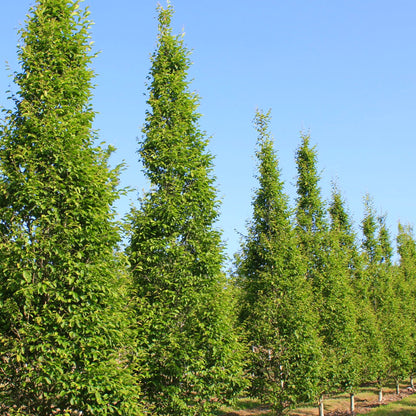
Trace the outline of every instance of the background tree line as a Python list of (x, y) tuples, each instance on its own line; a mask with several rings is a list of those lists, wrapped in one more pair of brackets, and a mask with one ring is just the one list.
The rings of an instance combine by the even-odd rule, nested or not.
[[(191, 62), (182, 37), (171, 34), (172, 6), (158, 7), (159, 34), (148, 78), (148, 109), (138, 146), (139, 157), (150, 186), (123, 224), (117, 223), (113, 204), (122, 192), (118, 187), (119, 167), (111, 170), (107, 160), (113, 149), (99, 145), (91, 124), (95, 116), (91, 104), (93, 74), (88, 14), (76, 0), (37, 0), (20, 34), (22, 41), (17, 50), (21, 69), (13, 75), (18, 91), (12, 95), (13, 109), (4, 110), (0, 133), (0, 407), (9, 414), (34, 415), (211, 415), (215, 408), (246, 392), (271, 404), (278, 414), (295, 404), (318, 401), (325, 394), (346, 389), (352, 396), (361, 383), (376, 382), (381, 389), (388, 378), (398, 382), (414, 373), (416, 348), (414, 327), (416, 248), (411, 226), (399, 225), (397, 240), (399, 263), (393, 263), (392, 241), (383, 216), (378, 216), (368, 195), (365, 200), (361, 244), (355, 232), (340, 191), (335, 184), (328, 204), (321, 198), (316, 150), (305, 133), (297, 151), (297, 200), (292, 209), (281, 178), (270, 127), (270, 112), (256, 112), (254, 125), (257, 132), (258, 187), (253, 196), (253, 213), (231, 276), (224, 272), (225, 257), (221, 234), (216, 228), (219, 205), (206, 133), (199, 128), (198, 97), (190, 91), (187, 73)], [(128, 241), (125, 248), (120, 241), (126, 234)]]

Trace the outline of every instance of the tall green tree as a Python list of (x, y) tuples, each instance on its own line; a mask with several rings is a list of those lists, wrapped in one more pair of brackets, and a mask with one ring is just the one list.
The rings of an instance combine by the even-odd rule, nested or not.
[(317, 168), (317, 152), (315, 147), (310, 145), (310, 136), (302, 133), (301, 142), (296, 154), (297, 176), (297, 187), (296, 228), (300, 244), (301, 250), (307, 262), (307, 271), (308, 277), (311, 281), (314, 289), (317, 306), (323, 302), (321, 290), (323, 275), (322, 271), (324, 267), (323, 248), (327, 242), (325, 240), (328, 229), (328, 225), (326, 217), (326, 208), (321, 195), (321, 190), (319, 185), (320, 177)]
[[(317, 168), (317, 153), (316, 148), (310, 144), (310, 135), (302, 133), (301, 138), (301, 143), (296, 153), (297, 177), (297, 193), (295, 217), (296, 225), (295, 229), (298, 237), (300, 250), (307, 269), (307, 278), (313, 287), (313, 302), (311, 306), (319, 315), (318, 329), (320, 334), (324, 335), (324, 309), (325, 301), (324, 296), (326, 261), (326, 254), (328, 250), (328, 231), (329, 227), (326, 216), (326, 207), (321, 195), (321, 189), (319, 185), (320, 178)], [(321, 369), (319, 387), (321, 395), (331, 389), (331, 364), (329, 359)], [(320, 415), (323, 411), (322, 399), (320, 400)]]
[(399, 266), (402, 271), (402, 275), (405, 280), (412, 283), (416, 277), (416, 242), (414, 237), (413, 228), (409, 225), (404, 225), (400, 223), (398, 224), (397, 245), (397, 251), (399, 255)]
[(410, 334), (411, 340), (407, 347), (411, 355), (409, 374), (411, 375), (411, 381), (416, 371), (416, 330), (412, 324), (416, 318), (416, 247), (416, 243), (411, 225), (403, 225), (399, 223), (398, 227), (397, 242), (397, 249), (399, 256), (399, 262), (397, 274), (398, 279), (396, 288), (398, 292), (397, 296), (400, 300), (401, 304), (401, 319), (406, 322), (410, 327)]
[(269, 130), (270, 114), (257, 111), (255, 121), (258, 138), (256, 157), (258, 161), (258, 178), (259, 185), (253, 200), (253, 217), (250, 223), (247, 237), (244, 241), (237, 271), (239, 285), (242, 290), (242, 302), (241, 317), (246, 327), (250, 344), (252, 348), (250, 371), (253, 375), (252, 386), (252, 393), (272, 404), (275, 409), (280, 415), (285, 408), (300, 402), (310, 401), (316, 398), (318, 376), (321, 363), (320, 341), (316, 330), (318, 317), (310, 306), (312, 302), (312, 292), (310, 282), (305, 279), (306, 270), (298, 249), (298, 242), (291, 223), (287, 197), (284, 193), (277, 160)]
[(414, 325), (409, 319), (402, 319), (411, 308), (408, 302), (409, 288), (405, 280), (403, 280), (398, 268), (392, 264), (392, 259), (393, 251), (390, 234), (386, 224), (386, 215), (379, 217), (379, 225), (378, 242), (380, 249), (380, 256), (378, 268), (378, 275), (379, 285), (381, 289), (380, 318), (388, 356), (388, 362), (387, 374), (395, 380), (397, 394), (399, 391), (399, 383), (411, 373), (412, 366), (413, 340), (412, 334)]
[(326, 266), (323, 290), (324, 303), (321, 317), (322, 335), (324, 339), (326, 361), (329, 368), (328, 375), (328, 384), (333, 388), (340, 388), (347, 389), (350, 393), (354, 392), (360, 381), (359, 348), (359, 333), (357, 319), (357, 304), (355, 300), (355, 293), (353, 284), (355, 277), (357, 262), (357, 248), (355, 242), (355, 236), (340, 192), (334, 184), (332, 192), (332, 197), (329, 209), (331, 224), (328, 236), (328, 249), (326, 253)]
[(379, 266), (383, 257), (379, 240), (379, 224), (371, 197), (367, 194), (364, 199), (364, 216), (361, 225), (363, 234), (362, 247), (362, 264), (363, 270), (360, 285), (361, 298), (363, 302), (363, 310), (361, 326), (363, 338), (363, 347), (368, 358), (365, 374), (365, 381), (378, 381), (381, 393), (381, 388), (387, 375), (388, 366), (386, 362), (388, 359), (382, 321), (381, 310), (381, 306), (384, 295), (383, 290), (385, 286), (381, 279)]
[(218, 204), (212, 171), (213, 167), (212, 156), (207, 150), (207, 138), (198, 125), (198, 97), (189, 91), (187, 72), (190, 65), (189, 52), (185, 47), (181, 36), (174, 36), (171, 29), (172, 7), (169, 3), (166, 10), (159, 6), (159, 30), (157, 48), (153, 55), (149, 79), (148, 109), (139, 151), (145, 174), (152, 186), (140, 201), (140, 207), (133, 212), (131, 241), (128, 251), (135, 284), (139, 325), (139, 343), (148, 353), (149, 372), (143, 381), (143, 389), (150, 403), (154, 405), (154, 415), (212, 415), (212, 409), (239, 392), (242, 381), (241, 350), (233, 325), (232, 316), (225, 290), (226, 282), (222, 267), (224, 256), (220, 232), (214, 227), (218, 216)]
[(123, 265), (115, 255), (119, 238), (112, 205), (117, 196), (117, 171), (110, 170), (107, 163), (109, 150), (94, 145), (95, 135), (91, 128), (94, 115), (90, 102), (92, 77), (88, 13), (80, 8), (76, 0), (38, 0), (32, 9), (26, 25), (21, 31), (21, 45), (18, 52), (21, 69), (14, 77), (18, 90), (14, 97), (15, 109), (6, 112), (0, 131), (0, 234), (0, 401), (9, 408), (13, 406), (28, 415), (45, 415), (74, 413), (88, 415), (135, 415), (140, 413), (137, 406), (138, 387), (130, 370), (128, 327), (124, 298), (125, 282), (121, 273)]

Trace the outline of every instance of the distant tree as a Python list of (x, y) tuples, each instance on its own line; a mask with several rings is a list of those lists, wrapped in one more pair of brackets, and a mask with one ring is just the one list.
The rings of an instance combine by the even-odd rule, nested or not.
[(320, 177), (317, 168), (317, 152), (315, 147), (311, 146), (310, 141), (310, 137), (307, 133), (300, 136), (302, 141), (296, 153), (297, 177), (297, 199), (296, 220), (297, 228), (303, 244), (303, 248), (305, 252), (310, 252), (315, 249), (319, 241), (317, 239), (323, 231), (327, 231), (328, 225), (326, 219), (326, 208), (321, 196), (321, 190), (319, 186)]
[(416, 319), (416, 244), (413, 233), (413, 228), (409, 225), (403, 225), (399, 223), (398, 227), (397, 242), (397, 249), (399, 256), (399, 262), (397, 274), (397, 291), (401, 304), (400, 308), (401, 316), (395, 319), (400, 319), (409, 326), (412, 345), (406, 344), (411, 356), (409, 372), (411, 378), (411, 384), (413, 384), (413, 376), (416, 371), (416, 330), (413, 324)]
[(207, 139), (198, 126), (198, 97), (189, 91), (187, 72), (190, 64), (189, 55), (181, 37), (173, 36), (171, 28), (172, 7), (169, 3), (166, 10), (159, 6), (159, 29), (157, 49), (153, 55), (149, 79), (149, 106), (139, 151), (145, 174), (152, 186), (140, 201), (140, 207), (132, 213), (132, 234), (128, 250), (136, 291), (139, 346), (147, 352), (148, 372), (143, 379), (143, 389), (149, 401), (154, 407), (153, 414), (164, 415), (211, 415), (214, 408), (239, 393), (242, 383), (241, 349), (233, 324), (229, 301), (225, 289), (227, 284), (222, 269), (224, 257), (220, 233), (214, 228), (218, 215), (218, 204), (212, 171), (212, 157), (206, 149)]
[(338, 240), (340, 245), (344, 248), (350, 258), (347, 267), (352, 270), (354, 270), (357, 255), (356, 238), (350, 218), (340, 191), (334, 182), (332, 189), (332, 197), (329, 208), (329, 212), (331, 221), (330, 230), (339, 232)]
[(399, 265), (403, 279), (412, 284), (416, 278), (416, 243), (413, 232), (413, 228), (409, 225), (404, 225), (400, 223), (398, 224), (397, 245), (397, 251), (399, 255)]
[(384, 295), (383, 290), (385, 286), (381, 280), (380, 271), (380, 262), (383, 256), (378, 235), (379, 233), (379, 224), (372, 200), (367, 193), (364, 200), (364, 217), (362, 221), (363, 240), (362, 241), (362, 264), (363, 268), (360, 291), (363, 304), (362, 309), (366, 312), (362, 314), (361, 328), (363, 337), (363, 349), (366, 353), (368, 358), (365, 376), (366, 381), (377, 381), (380, 388), (380, 399), (382, 393), (381, 389), (387, 375), (388, 370), (388, 366), (387, 362), (388, 358), (383, 330), (381, 311), (382, 300)]
[(315, 306), (317, 310), (321, 309), (323, 302), (322, 293), (325, 264), (325, 255), (329, 225), (326, 216), (326, 207), (321, 195), (321, 190), (319, 185), (320, 177), (317, 168), (317, 152), (315, 147), (311, 146), (310, 141), (310, 136), (307, 134), (302, 134), (301, 139), (301, 143), (296, 153), (297, 177), (296, 189), (297, 193), (296, 206), (296, 231), (300, 244), (300, 248), (307, 265), (307, 277), (311, 282), (313, 289)]
[[(318, 332), (324, 336), (324, 305), (326, 301), (324, 297), (325, 275), (328, 247), (328, 234), (329, 226), (326, 216), (326, 207), (321, 195), (321, 190), (319, 184), (320, 178), (317, 168), (317, 151), (310, 143), (310, 136), (306, 134), (301, 134), (301, 143), (296, 153), (297, 177), (296, 189), (297, 193), (296, 218), (296, 229), (300, 250), (307, 269), (306, 275), (313, 288), (313, 302), (311, 306), (319, 315)], [(332, 389), (331, 372), (331, 360), (325, 360), (324, 365), (321, 369), (319, 385), (321, 396)], [(323, 411), (322, 396), (320, 402), (320, 415)]]
[(38, 0), (32, 9), (26, 25), (21, 31), (21, 44), (17, 53), (22, 70), (13, 76), (19, 91), (12, 97), (16, 108), (6, 112), (0, 131), (0, 403), (28, 415), (74, 414), (93, 415), (140, 415), (137, 399), (139, 392), (130, 368), (131, 349), (125, 298), (127, 283), (123, 276), (123, 264), (116, 255), (120, 232), (114, 222), (113, 202), (117, 197), (117, 170), (110, 170), (107, 161), (111, 150), (94, 146), (95, 135), (91, 128), (94, 115), (90, 102), (92, 78), (88, 12), (79, 8), (78, 0)]
[(320, 341), (316, 330), (317, 324), (317, 315), (311, 306), (313, 298), (310, 283), (305, 278), (306, 269), (297, 247), (298, 243), (290, 221), (290, 213), (287, 203), (287, 197), (284, 193), (272, 140), (269, 131), (270, 114), (257, 111), (255, 120), (255, 124), (258, 135), (258, 149), (256, 153), (259, 172), (258, 176), (259, 186), (253, 200), (253, 217), (249, 226), (248, 235), (243, 242), (242, 249), (237, 269), (238, 280), (243, 296), (241, 318), (245, 324), (252, 349), (250, 371), (253, 375), (252, 386), (252, 394), (270, 402), (279, 415), (285, 408), (298, 403), (315, 399), (317, 395), (317, 383), (321, 362)]
[(378, 271), (378, 277), (381, 294), (380, 297), (380, 311), (382, 328), (389, 360), (387, 361), (389, 365), (387, 370), (389, 376), (394, 378), (396, 385), (396, 390), (399, 394), (399, 383), (411, 373), (412, 363), (412, 350), (414, 346), (412, 334), (414, 331), (414, 323), (407, 319), (403, 319), (406, 310), (410, 311), (408, 300), (409, 288), (396, 267), (392, 263), (393, 250), (389, 231), (386, 225), (386, 215), (379, 217), (379, 228), (378, 241), (380, 249), (380, 255)]
[(358, 312), (353, 283), (355, 278), (357, 260), (357, 248), (355, 244), (355, 236), (339, 190), (333, 185), (332, 198), (329, 209), (331, 224), (328, 236), (325, 275), (323, 290), (324, 303), (321, 318), (322, 335), (324, 340), (326, 360), (328, 364), (328, 384), (334, 388), (340, 388), (347, 389), (352, 395), (360, 381), (361, 368), (359, 362), (359, 345)]

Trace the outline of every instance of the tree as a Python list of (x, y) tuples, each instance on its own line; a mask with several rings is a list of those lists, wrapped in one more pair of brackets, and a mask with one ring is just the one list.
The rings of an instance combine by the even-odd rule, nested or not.
[(126, 285), (121, 273), (123, 265), (115, 255), (119, 238), (112, 205), (117, 196), (117, 170), (110, 170), (107, 163), (110, 150), (94, 146), (95, 137), (91, 127), (94, 115), (90, 105), (92, 72), (89, 67), (92, 57), (89, 41), (87, 11), (79, 9), (78, 1), (64, 0), (38, 0), (21, 32), (22, 44), (18, 52), (21, 68), (14, 78), (19, 90), (13, 97), (15, 108), (7, 112), (0, 133), (0, 354), (0, 401), (8, 407), (17, 406), (24, 414), (49, 415), (53, 413), (80, 412), (85, 415), (139, 415), (137, 404), (138, 389), (130, 368), (129, 331), (124, 296)]
[(250, 371), (253, 375), (252, 394), (270, 402), (280, 415), (285, 408), (303, 401), (309, 401), (317, 396), (317, 381), (321, 363), (320, 342), (316, 329), (318, 317), (310, 306), (312, 302), (312, 293), (310, 282), (305, 279), (306, 270), (297, 247), (297, 240), (290, 221), (290, 213), (279, 172), (278, 165), (269, 131), (270, 114), (257, 111), (255, 119), (255, 124), (258, 135), (258, 149), (256, 153), (259, 173), (258, 177), (259, 185), (253, 200), (253, 215), (237, 267), (238, 283), (242, 290), (242, 303), (241, 318), (245, 324), (252, 349)]
[(379, 229), (378, 240), (380, 255), (378, 271), (378, 278), (381, 291), (380, 300), (380, 310), (382, 329), (386, 345), (387, 354), (389, 358), (388, 363), (387, 374), (395, 379), (397, 395), (399, 392), (399, 384), (402, 379), (410, 374), (412, 366), (412, 356), (414, 344), (412, 335), (413, 331), (413, 322), (408, 319), (402, 319), (407, 315), (405, 311), (410, 311), (412, 306), (408, 302), (409, 288), (396, 267), (392, 263), (393, 250), (389, 231), (386, 225), (386, 215), (379, 217)]
[(128, 251), (135, 284), (139, 325), (139, 342), (148, 354), (149, 372), (143, 380), (143, 390), (157, 415), (212, 415), (212, 409), (239, 392), (242, 381), (241, 349), (234, 329), (228, 302), (224, 289), (227, 285), (222, 268), (224, 257), (220, 233), (215, 228), (218, 205), (212, 172), (212, 157), (206, 149), (207, 139), (198, 126), (197, 97), (188, 90), (187, 71), (190, 64), (189, 55), (181, 37), (173, 36), (171, 28), (172, 7), (169, 3), (166, 10), (159, 6), (159, 31), (157, 49), (152, 57), (152, 65), (149, 77), (149, 106), (139, 151), (145, 174), (152, 186), (140, 201), (140, 208), (132, 213), (132, 234)]
[(327, 360), (331, 362), (331, 366), (328, 377), (333, 388), (343, 388), (348, 390), (352, 395), (360, 380), (360, 367), (358, 363), (358, 342), (357, 307), (353, 284), (355, 278), (357, 251), (355, 243), (355, 236), (339, 190), (334, 184), (329, 212), (331, 219), (331, 225), (328, 235), (328, 250), (326, 256), (326, 267), (323, 291), (324, 306), (321, 316), (322, 333), (324, 337), (324, 343), (327, 348)]
[(382, 396), (382, 386), (387, 374), (388, 365), (386, 361), (388, 358), (386, 347), (381, 314), (381, 307), (384, 295), (383, 290), (385, 286), (381, 279), (379, 266), (383, 257), (378, 236), (379, 230), (379, 225), (372, 200), (367, 193), (364, 200), (364, 217), (362, 221), (363, 240), (362, 241), (362, 261), (363, 267), (362, 278), (360, 282), (360, 290), (364, 313), (362, 315), (361, 327), (363, 338), (363, 348), (368, 358), (365, 374), (366, 381), (377, 381), (380, 391), (380, 400)]
[(301, 135), (302, 142), (296, 153), (297, 175), (297, 186), (296, 229), (300, 244), (301, 250), (307, 263), (307, 274), (313, 285), (316, 305), (318, 309), (323, 301), (321, 292), (324, 264), (324, 258), (323, 258), (326, 234), (328, 229), (328, 225), (326, 219), (326, 208), (321, 196), (321, 191), (319, 185), (320, 178), (317, 169), (317, 155), (316, 148), (310, 146), (310, 136), (306, 134)]
[(411, 356), (409, 372), (411, 377), (411, 383), (413, 388), (413, 375), (416, 371), (415, 367), (416, 359), (416, 332), (412, 324), (416, 318), (415, 309), (416, 289), (416, 244), (413, 233), (413, 228), (409, 225), (403, 225), (399, 223), (398, 227), (397, 242), (397, 249), (399, 256), (399, 262), (397, 274), (397, 296), (401, 304), (400, 309), (401, 315), (401, 319), (408, 324), (410, 324), (410, 340), (408, 340), (407, 349)]
[(398, 224), (397, 245), (397, 249), (399, 256), (399, 266), (402, 271), (402, 275), (406, 281), (412, 284), (416, 275), (416, 244), (413, 233), (413, 228), (409, 225), (404, 225), (400, 223)]
[[(307, 278), (311, 283), (313, 290), (313, 307), (319, 315), (318, 327), (320, 335), (323, 335), (323, 318), (325, 300), (324, 295), (326, 260), (325, 256), (328, 250), (328, 224), (326, 218), (326, 208), (321, 196), (321, 190), (319, 186), (320, 178), (317, 169), (317, 155), (316, 148), (311, 146), (309, 134), (301, 134), (301, 143), (296, 153), (297, 177), (296, 221), (296, 231), (302, 256), (307, 268)], [(325, 366), (321, 368), (319, 387), (321, 393), (320, 406), (320, 415), (323, 411), (322, 394), (332, 389), (330, 377), (330, 362), (325, 361)]]

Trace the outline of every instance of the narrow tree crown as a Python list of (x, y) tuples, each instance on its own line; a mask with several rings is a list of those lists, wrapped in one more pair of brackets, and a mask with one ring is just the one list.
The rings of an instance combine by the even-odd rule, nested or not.
[(90, 103), (93, 73), (89, 66), (92, 58), (89, 34), (88, 12), (79, 8), (79, 2), (70, 0), (38, 0), (32, 9), (26, 25), (21, 31), (21, 44), (17, 53), (22, 70), (14, 75), (18, 90), (13, 97), (15, 108), (7, 112), (0, 133), (0, 302), (2, 309), (0, 316), (0, 359), (5, 364), (0, 375), (0, 397), (9, 405), (18, 403), (29, 414), (51, 415), (53, 405), (64, 409), (82, 411), (86, 414), (131, 414), (136, 405), (138, 391), (127, 364), (128, 341), (126, 335), (129, 324), (124, 313), (124, 279), (118, 274), (122, 266), (115, 254), (120, 237), (114, 218), (113, 203), (117, 197), (118, 169), (110, 170), (107, 160), (111, 151), (94, 145), (95, 136), (91, 128), (94, 115)]
[(302, 142), (296, 153), (296, 158), (298, 175), (297, 184), (297, 211), (296, 215), (298, 227), (305, 233), (313, 233), (321, 231), (325, 228), (325, 209), (321, 200), (321, 191), (319, 187), (319, 183), (320, 177), (317, 170), (317, 156), (315, 147), (311, 147), (310, 142), (310, 136), (306, 134), (301, 135)]
[[(189, 91), (188, 71), (190, 64), (188, 50), (184, 47), (182, 36), (173, 36), (171, 28), (172, 8), (169, 3), (166, 9), (159, 7), (159, 32), (156, 50), (152, 56), (148, 88), (149, 96), (145, 122), (139, 153), (146, 177), (150, 180), (151, 187), (140, 200), (140, 207), (132, 215), (132, 235), (128, 250), (138, 299), (138, 320), (147, 322), (147, 326), (137, 328), (140, 335), (139, 344), (147, 351), (149, 359), (149, 371), (144, 380), (144, 389), (159, 415), (178, 415), (194, 413), (209, 415), (220, 402), (235, 394), (241, 381), (236, 375), (241, 371), (240, 350), (233, 327), (233, 316), (224, 289), (226, 285), (222, 268), (224, 256), (220, 232), (213, 227), (218, 216), (216, 194), (212, 172), (212, 156), (207, 150), (207, 139), (199, 127), (198, 97)], [(218, 401), (212, 402), (211, 397), (216, 397)]]

